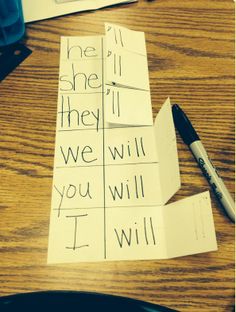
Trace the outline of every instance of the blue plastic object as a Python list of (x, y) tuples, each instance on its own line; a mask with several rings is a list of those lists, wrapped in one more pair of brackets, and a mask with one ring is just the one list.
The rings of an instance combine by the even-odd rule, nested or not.
[(24, 18), (23, 19), (22, 5), (21, 0), (0, 0), (0, 46), (4, 46), (12, 44), (20, 40), (23, 36), (25, 31)]

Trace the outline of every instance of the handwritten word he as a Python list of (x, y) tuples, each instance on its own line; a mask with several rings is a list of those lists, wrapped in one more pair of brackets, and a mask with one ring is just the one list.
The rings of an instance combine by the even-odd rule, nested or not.
[(88, 46), (82, 47), (82, 45), (71, 45), (70, 42), (69, 38), (67, 38), (67, 57), (68, 61), (71, 57), (71, 53), (73, 56), (73, 60), (74, 58), (78, 59), (87, 58), (97, 57), (97, 53), (96, 48), (92, 46)]

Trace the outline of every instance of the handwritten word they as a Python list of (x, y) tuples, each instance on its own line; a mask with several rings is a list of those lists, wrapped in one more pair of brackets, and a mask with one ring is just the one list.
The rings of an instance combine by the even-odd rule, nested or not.
[(60, 124), (61, 128), (80, 127), (94, 127), (98, 131), (100, 119), (100, 110), (99, 108), (94, 110), (81, 110), (78, 108), (71, 108), (71, 100), (69, 96), (64, 97), (62, 94), (61, 101), (61, 109), (58, 113), (60, 116)]

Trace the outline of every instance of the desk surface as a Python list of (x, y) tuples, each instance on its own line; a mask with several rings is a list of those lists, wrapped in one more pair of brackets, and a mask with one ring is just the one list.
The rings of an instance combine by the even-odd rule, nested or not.
[[(0, 84), (0, 127), (1, 131), (0, 154), (0, 242), (0, 295), (41, 290), (51, 290), (62, 289), (100, 292), (126, 296), (164, 305), (182, 311), (231, 311), (234, 301), (234, 227), (222, 211), (211, 192), (212, 204), (219, 251), (168, 260), (148, 261), (133, 261), (63, 265), (46, 265), (49, 220), (53, 166), (59, 61), (59, 41), (61, 35), (92, 35), (104, 33), (104, 22), (117, 23), (135, 30), (145, 31), (146, 36), (153, 110), (154, 117), (165, 100), (169, 95), (173, 102), (179, 103), (188, 114), (200, 135), (214, 163), (232, 194), (234, 193), (234, 5), (232, 0), (192, 0), (161, 0), (151, 1), (139, 0), (139, 2), (90, 12), (80, 13), (44, 21), (27, 24), (27, 45), (34, 51), (19, 67)], [(182, 183), (181, 188), (172, 200), (174, 201), (208, 189), (208, 185), (189, 151), (177, 135)]]

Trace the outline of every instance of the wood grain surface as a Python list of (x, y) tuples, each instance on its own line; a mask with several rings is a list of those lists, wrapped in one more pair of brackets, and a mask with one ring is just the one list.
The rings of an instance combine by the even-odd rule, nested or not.
[[(25, 61), (0, 84), (0, 296), (17, 293), (44, 290), (67, 290), (90, 291), (126, 296), (164, 305), (183, 312), (209, 312), (232, 311), (234, 303), (234, 226), (225, 215), (211, 192), (211, 197), (219, 251), (168, 260), (146, 261), (128, 261), (55, 265), (46, 265), (55, 136), (59, 58), (59, 48), (60, 36), (73, 36), (94, 35), (104, 33), (104, 22), (116, 23), (133, 29), (145, 32), (149, 67), (153, 111), (154, 117), (168, 95), (174, 103), (179, 103), (189, 116), (200, 136), (211, 158), (232, 194), (234, 193), (234, 2), (230, 0), (156, 0), (152, 1), (140, 0), (136, 3), (111, 7), (96, 11), (86, 12), (28, 24), (26, 44), (34, 51)], [(182, 186), (172, 201), (210, 189), (206, 181), (188, 149), (177, 134)]]

